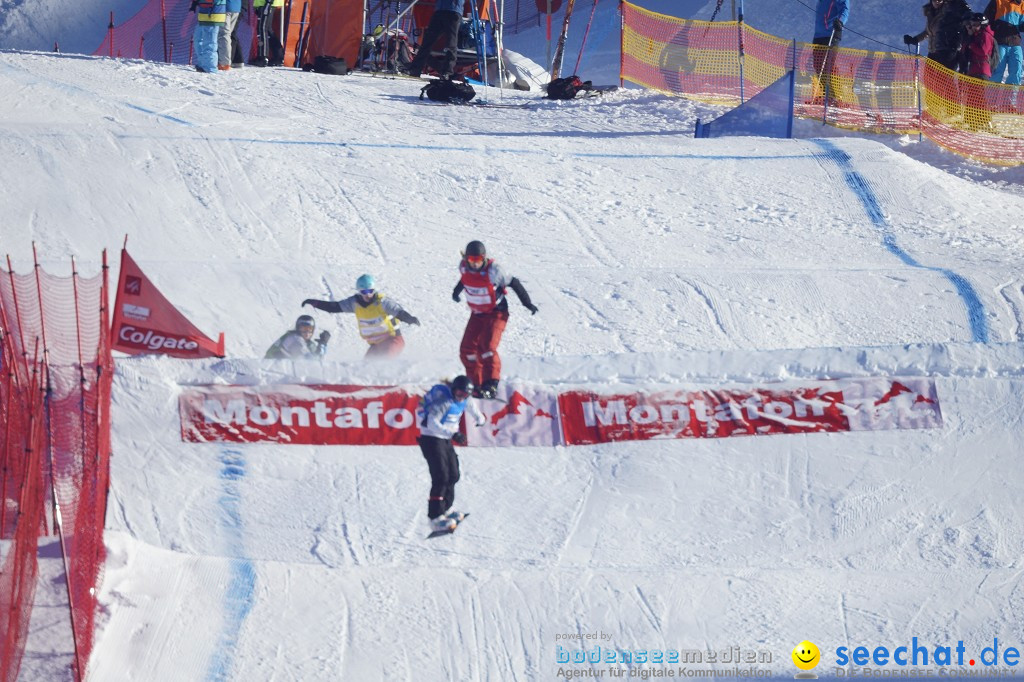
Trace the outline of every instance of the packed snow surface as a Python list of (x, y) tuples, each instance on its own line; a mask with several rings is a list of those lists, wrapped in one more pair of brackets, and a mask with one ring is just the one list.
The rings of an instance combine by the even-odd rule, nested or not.
[[(822, 648), (821, 677), (835, 674), (838, 647), (963, 646), (975, 658), (998, 637), (1000, 648), (1024, 646), (1020, 441), (1024, 378), (1023, 203), (1014, 171), (973, 166), (916, 139), (835, 137), (818, 123), (801, 122), (798, 139), (692, 139), (693, 122), (718, 110), (634, 88), (572, 103), (480, 87), (480, 100), (523, 107), (456, 107), (420, 102), (418, 84), (406, 79), (324, 76), (285, 69), (251, 69), (206, 76), (182, 66), (8, 50), (0, 55), (2, 244), (19, 272), (28, 272), (33, 241), (48, 271), (99, 273), (101, 248), (109, 251), (114, 279), (122, 241), (155, 284), (203, 331), (228, 335), (225, 361), (119, 358), (113, 398), (113, 454), (102, 609), (90, 670), (91, 680), (555, 680), (568, 673), (733, 668), (722, 652), (755, 653), (759, 671), (791, 678), (793, 646), (807, 638)], [(565, 448), (463, 448), (456, 506), (473, 514), (453, 536), (426, 542), (427, 467), (417, 448), (188, 444), (181, 441), (177, 395), (192, 384), (367, 383), (423, 388), (461, 371), (457, 351), (468, 310), (450, 299), (461, 248), (478, 238), (509, 273), (520, 278), (540, 309), (533, 317), (514, 298), (501, 350), (506, 381), (608, 390), (731, 388), (854, 377), (929, 377), (938, 387), (941, 429), (635, 442)], [(323, 364), (261, 361), (264, 350), (302, 313), (302, 299), (348, 296), (364, 271), (424, 324), (406, 329), (407, 351), (395, 362), (367, 366), (352, 316), (313, 313), (333, 338)], [(70, 679), (57, 573), (42, 594), (22, 680)], [(701, 663), (561, 663), (562, 651), (592, 654), (609, 651), (700, 650)]]

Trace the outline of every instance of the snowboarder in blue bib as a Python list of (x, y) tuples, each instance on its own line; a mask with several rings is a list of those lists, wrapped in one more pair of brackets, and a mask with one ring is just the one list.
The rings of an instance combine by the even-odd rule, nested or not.
[(423, 456), (427, 462), (431, 478), (431, 484), (427, 513), (433, 531), (452, 531), (466, 515), (451, 509), (455, 495), (455, 485), (460, 479), (459, 459), (452, 442), (465, 445), (465, 434), (460, 432), (460, 424), (463, 414), (468, 411), (478, 427), (486, 422), (471, 396), (475, 385), (465, 376), (458, 376), (449, 383), (441, 383), (432, 387), (424, 396), (417, 411), (417, 420), (421, 434), (417, 440)]

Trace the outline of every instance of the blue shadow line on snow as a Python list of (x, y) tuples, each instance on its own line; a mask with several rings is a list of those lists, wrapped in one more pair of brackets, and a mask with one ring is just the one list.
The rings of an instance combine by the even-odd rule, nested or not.
[(253, 563), (244, 557), (244, 548), (241, 537), (243, 522), (241, 510), (241, 492), (238, 483), (245, 477), (245, 461), (241, 451), (226, 449), (220, 452), (222, 493), (218, 500), (221, 514), (221, 525), (227, 536), (227, 551), (232, 558), (230, 564), (230, 580), (224, 599), (224, 621), (207, 669), (206, 680), (220, 682), (234, 679), (232, 668), (240, 630), (254, 604), (256, 575)]
[(124, 102), (123, 104), (128, 107), (148, 114), (190, 127), (194, 127), (195, 124), (189, 121), (155, 111), (130, 103)]
[[(81, 87), (32, 74), (31, 75), (31, 82), (44, 82), (53, 88), (77, 95), (83, 95), (98, 98), (99, 96), (92, 92)], [(186, 120), (160, 113), (131, 103), (122, 101), (120, 104), (133, 109), (187, 126), (192, 127), (196, 125)], [(22, 69), (18, 69), (8, 64), (0, 64), (6, 72), (12, 72), (24, 76), (25, 74)], [(68, 57), (68, 55), (56, 55), (59, 57)], [(23, 76), (23, 81), (27, 80)]]
[[(554, 156), (569, 156), (583, 158), (659, 159), (744, 160), (812, 159), (815, 154), (775, 155), (715, 155), (693, 154), (644, 154), (571, 152), (554, 154), (549, 150), (541, 150), (506, 148), (483, 148), (456, 146), (379, 143), (341, 142), (306, 140), (276, 140), (230, 137), (232, 138), (203, 138), (209, 142), (224, 142), (295, 146), (317, 146), (351, 148), (392, 149), (435, 151), (454, 151), (490, 154), (510, 154)], [(118, 135), (122, 139), (141, 136)]]
[(973, 342), (989, 343), (989, 330), (984, 306), (973, 286), (961, 275), (949, 269), (945, 268), (923, 265), (898, 245), (882, 210), (878, 200), (865, 178), (854, 169), (849, 155), (837, 147), (830, 140), (816, 139), (813, 142), (824, 150), (827, 158), (837, 164), (843, 172), (848, 186), (860, 200), (865, 210), (875, 227), (881, 231), (883, 243), (886, 249), (907, 265), (943, 274), (954, 286), (966, 305)]

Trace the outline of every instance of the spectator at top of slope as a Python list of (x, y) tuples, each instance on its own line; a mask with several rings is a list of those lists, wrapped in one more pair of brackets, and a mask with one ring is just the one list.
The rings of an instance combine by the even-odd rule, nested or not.
[[(436, 0), (434, 12), (424, 33), (416, 55), (407, 68), (408, 75), (419, 77), (428, 65), (434, 66), (442, 78), (450, 77), (454, 72), (457, 56), (459, 32), (465, 7), (464, 0)], [(443, 54), (435, 65), (430, 63), (431, 53), (433, 47), (440, 37), (444, 37)]]
[(992, 82), (1004, 82), (1011, 84), (1020, 85), (1024, 68), (1024, 58), (1020, 28), (1024, 18), (1024, 7), (1020, 0), (990, 0), (983, 13), (989, 20), (999, 51), (999, 62), (992, 75)]
[(964, 37), (963, 20), (973, 12), (964, 0), (931, 0), (921, 8), (926, 20), (926, 27), (920, 34), (903, 36), (906, 45), (915, 45), (927, 38), (929, 46), (927, 57), (947, 68), (955, 71), (959, 64), (959, 57)]

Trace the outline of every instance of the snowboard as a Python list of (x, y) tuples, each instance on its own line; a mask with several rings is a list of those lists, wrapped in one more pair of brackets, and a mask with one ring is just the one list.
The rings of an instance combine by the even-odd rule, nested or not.
[(425, 539), (430, 539), (454, 533), (457, 528), (461, 525), (470, 514), (466, 511), (462, 520), (458, 522), (454, 528), (450, 530), (436, 530), (430, 533)]

